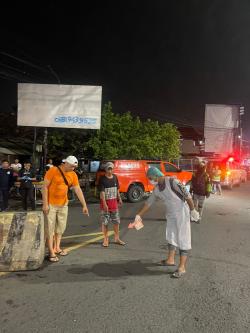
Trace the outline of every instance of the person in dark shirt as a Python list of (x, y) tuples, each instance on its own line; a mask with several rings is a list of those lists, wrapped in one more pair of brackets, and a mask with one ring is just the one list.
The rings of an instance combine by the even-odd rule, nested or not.
[(194, 173), (192, 177), (191, 184), (190, 192), (193, 193), (193, 200), (195, 208), (199, 213), (200, 215), (200, 219), (196, 222), (199, 223), (201, 222), (202, 215), (205, 201), (205, 199), (209, 197), (212, 189), (209, 175), (206, 171), (206, 166), (205, 162), (201, 162), (198, 166), (197, 170)]
[(33, 169), (31, 169), (31, 163), (29, 162), (25, 162), (24, 164), (24, 168), (19, 172), (19, 176), (18, 179), (20, 182), (20, 190), (22, 197), (22, 202), (23, 208), (26, 212), (27, 211), (28, 205), (28, 201), (30, 201), (32, 210), (36, 210), (35, 209), (34, 188), (32, 182), (36, 180), (35, 173)]
[(108, 231), (108, 224), (112, 222), (113, 226), (115, 235), (115, 243), (121, 245), (125, 245), (125, 243), (119, 239), (119, 229), (120, 219), (119, 214), (118, 203), (122, 206), (122, 200), (119, 191), (119, 183), (116, 175), (113, 174), (114, 163), (108, 162), (105, 166), (105, 175), (101, 177), (99, 181), (100, 199), (101, 216), (102, 230), (104, 237), (103, 246), (107, 248), (109, 244)]
[(13, 173), (11, 169), (10, 168), (9, 162), (7, 160), (3, 160), (2, 163), (2, 167), (0, 170), (0, 211), (4, 211), (8, 209), (8, 203), (9, 195), (9, 191), (13, 184)]

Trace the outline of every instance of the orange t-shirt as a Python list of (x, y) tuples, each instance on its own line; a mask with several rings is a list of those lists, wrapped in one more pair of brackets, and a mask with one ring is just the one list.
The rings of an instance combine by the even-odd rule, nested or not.
[[(62, 206), (67, 205), (68, 201), (68, 187), (65, 183), (63, 177), (57, 167), (52, 167), (46, 172), (45, 177), (46, 180), (50, 181), (50, 184), (48, 188), (48, 203), (52, 205)], [(68, 182), (69, 186), (70, 187), (79, 185), (78, 177), (74, 171), (70, 171), (68, 172), (64, 172), (64, 175)]]

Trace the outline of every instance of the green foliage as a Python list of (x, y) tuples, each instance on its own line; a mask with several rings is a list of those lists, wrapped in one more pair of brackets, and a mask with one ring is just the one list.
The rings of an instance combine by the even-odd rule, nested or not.
[(161, 159), (170, 160), (179, 157), (179, 133), (175, 126), (169, 123), (159, 124), (159, 122), (148, 119), (147, 121), (141, 121), (139, 117), (133, 117), (130, 112), (122, 114), (117, 114), (113, 112), (111, 103), (104, 104), (101, 121), (101, 130), (61, 129), (49, 129), (48, 142), (48, 156), (55, 157), (61, 154), (63, 155), (72, 154), (77, 156), (100, 159)]
[(168, 123), (160, 124), (156, 121), (148, 120), (143, 122), (137, 117), (133, 117), (130, 112), (125, 113), (121, 115), (113, 113), (111, 103), (107, 103), (104, 107), (102, 114), (101, 125), (101, 129), (94, 133), (89, 140), (87, 144), (88, 149), (91, 149), (93, 153), (93, 157), (100, 159), (115, 159), (119, 158), (128, 159), (165, 159), (169, 160), (179, 157), (179, 133), (175, 126)]
[(87, 142), (89, 138), (90, 134), (87, 130), (77, 129), (48, 129), (48, 157), (56, 157), (59, 155), (69, 155), (84, 156), (87, 149)]

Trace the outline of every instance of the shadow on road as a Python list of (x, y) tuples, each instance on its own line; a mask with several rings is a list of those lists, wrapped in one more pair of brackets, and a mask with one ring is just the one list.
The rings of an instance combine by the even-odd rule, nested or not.
[(47, 284), (71, 282), (91, 282), (103, 280), (116, 280), (128, 278), (132, 276), (136, 277), (149, 276), (159, 276), (173, 273), (176, 269), (176, 267), (163, 267), (156, 263), (148, 262), (139, 260), (125, 261), (108, 262), (110, 263), (99, 263), (92, 265), (79, 265), (75, 264), (71, 265), (50, 265), (47, 271), (36, 271), (25, 273), (19, 273), (13, 274), (8, 278), (13, 278), (18, 277), (20, 282), (31, 284)]
[[(88, 268), (81, 266), (71, 268), (67, 270), (68, 273), (76, 275), (82, 275), (90, 273), (98, 277), (118, 278), (132, 276), (162, 275), (167, 272), (172, 273), (176, 268), (174, 267), (169, 270), (169, 268), (162, 270), (162, 268), (159, 264), (150, 262), (144, 262), (144, 263), (139, 260), (134, 260), (132, 261), (127, 261), (108, 263), (99, 263), (94, 265), (90, 268)], [(157, 269), (154, 268), (159, 268)]]

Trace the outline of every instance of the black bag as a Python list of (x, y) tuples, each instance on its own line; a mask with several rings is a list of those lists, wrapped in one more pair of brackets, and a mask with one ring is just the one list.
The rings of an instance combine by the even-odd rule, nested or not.
[(169, 181), (171, 189), (179, 198), (180, 199), (184, 202), (186, 201), (185, 197), (182, 194), (175, 190), (173, 183), (174, 183), (175, 178), (171, 177), (170, 176)]

